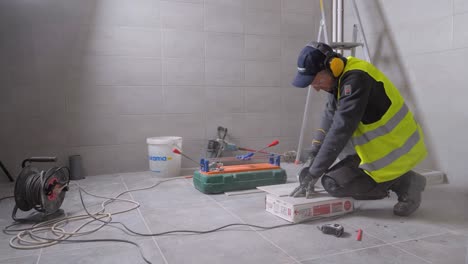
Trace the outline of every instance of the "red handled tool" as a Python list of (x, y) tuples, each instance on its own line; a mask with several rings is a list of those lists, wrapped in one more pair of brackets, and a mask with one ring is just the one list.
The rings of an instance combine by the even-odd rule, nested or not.
[(238, 156), (237, 158), (240, 159), (244, 160), (248, 160), (256, 153), (263, 153), (263, 149), (264, 150), (270, 147), (275, 146), (279, 144), (279, 140), (274, 140), (274, 141), (270, 143), (270, 144), (263, 148), (259, 150), (255, 150), (254, 152), (246, 153), (248, 154)]
[(254, 153), (260, 152), (270, 147), (271, 147), (275, 146), (279, 144), (279, 140), (275, 140), (270, 143), (270, 144), (263, 148), (259, 150), (256, 150)]
[(192, 161), (198, 165), (200, 165), (199, 162), (197, 162), (191, 158), (181, 152), (179, 149), (175, 148), (171, 151), (176, 154), (181, 155), (186, 158)]

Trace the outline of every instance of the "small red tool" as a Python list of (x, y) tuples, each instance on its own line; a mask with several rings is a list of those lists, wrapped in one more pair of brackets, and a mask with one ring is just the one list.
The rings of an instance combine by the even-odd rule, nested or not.
[(175, 148), (171, 151), (176, 154), (181, 155), (186, 158), (192, 161), (198, 165), (199, 165), (199, 162), (197, 162), (191, 158), (181, 152), (179, 149)]
[(362, 231), (363, 233), (362, 229), (358, 229), (358, 231), (356, 239), (357, 241), (361, 241), (362, 239)]

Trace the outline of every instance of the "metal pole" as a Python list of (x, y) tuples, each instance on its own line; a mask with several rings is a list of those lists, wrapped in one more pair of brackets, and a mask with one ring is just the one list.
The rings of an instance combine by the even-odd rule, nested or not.
[[(337, 28), (337, 33), (336, 31), (337, 38), (337, 42), (343, 42), (344, 37), (343, 36), (343, 0), (336, 0), (337, 2), (336, 16), (337, 22), (336, 20)], [(339, 49), (338, 52), (343, 55), (344, 54), (344, 50), (343, 49)]]
[(337, 11), (336, 13), (337, 7), (337, 1), (339, 0), (333, 0), (332, 3), (332, 42), (337, 42)]

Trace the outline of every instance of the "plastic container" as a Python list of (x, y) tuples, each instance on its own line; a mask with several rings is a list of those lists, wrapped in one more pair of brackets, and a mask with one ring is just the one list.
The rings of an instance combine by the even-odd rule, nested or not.
[(157, 137), (147, 138), (148, 149), (149, 167), (151, 171), (157, 174), (157, 176), (164, 177), (175, 177), (180, 175), (181, 163), (181, 155), (177, 155), (172, 152), (174, 148), (179, 148), (177, 149), (182, 150), (182, 137), (170, 136), (164, 137)]
[(84, 177), (82, 174), (82, 159), (80, 155), (70, 155), (69, 158), (70, 178), (72, 180), (77, 180), (84, 179)]

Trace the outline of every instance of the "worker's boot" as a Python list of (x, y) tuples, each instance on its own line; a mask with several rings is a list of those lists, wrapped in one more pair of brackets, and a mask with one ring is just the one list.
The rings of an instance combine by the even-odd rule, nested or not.
[(420, 205), (421, 201), (421, 192), (425, 189), (426, 183), (426, 178), (423, 176), (413, 171), (409, 171), (397, 179), (390, 189), (394, 191), (398, 196), (398, 203), (394, 207), (394, 214), (400, 216), (408, 216), (418, 209)]

